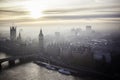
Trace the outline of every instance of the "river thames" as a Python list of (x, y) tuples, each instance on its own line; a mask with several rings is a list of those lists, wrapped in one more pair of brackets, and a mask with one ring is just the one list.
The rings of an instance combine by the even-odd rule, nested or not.
[[(0, 80), (91, 80), (87, 78), (82, 79), (84, 78), (82, 78), (70, 75), (64, 75), (56, 71), (49, 70), (36, 64), (32, 62), (29, 63), (23, 64), (22, 64), (11, 68), (5, 69), (1, 72), (0, 73)], [(8, 57), (8, 56), (3, 53), (0, 53), (0, 59)], [(6, 63), (1, 64), (4, 65), (8, 63)]]

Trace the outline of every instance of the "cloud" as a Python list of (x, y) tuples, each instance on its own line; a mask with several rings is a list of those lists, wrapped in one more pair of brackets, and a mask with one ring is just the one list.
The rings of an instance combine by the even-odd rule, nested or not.
[(19, 11), (7, 10), (0, 10), (1, 15), (0, 16), (0, 21), (6, 20), (10, 21), (9, 20), (15, 19), (19, 19), (23, 17), (26, 17), (28, 14), (28, 12), (24, 11)]
[(16, 14), (14, 15), (20, 14), (18, 15), (23, 14), (21, 15), (28, 13), (25, 11), (19, 11), (7, 10), (0, 10), (0, 13), (3, 14), (14, 14), (12, 15)]
[(78, 19), (89, 19), (102, 18), (120, 18), (120, 14), (101, 14), (103, 15), (99, 14), (100, 15), (85, 15), (79, 16), (81, 15), (76, 15), (72, 16), (74, 15), (68, 16), (48, 16), (43, 18), (50, 19), (60, 19), (64, 20), (65, 19), (69, 20)]
[(110, 3), (116, 3), (120, 2), (120, 0), (93, 0), (96, 2), (103, 3), (107, 3), (105, 2)]
[[(0, 0), (0, 2), (10, 2), (17, 1), (15, 0)], [(17, 0), (18, 1), (29, 1), (27, 0)]]
[[(60, 21), (65, 20), (72, 20), (70, 21), (80, 20), (87, 19), (85, 20), (92, 19), (97, 19), (95, 20), (102, 18), (104, 18), (110, 21), (111, 19), (112, 18), (120, 18), (120, 13), (119, 15), (120, 9), (119, 11), (120, 5), (114, 4), (112, 4), (108, 5), (109, 0), (88, 0), (83, 1), (85, 4), (87, 1), (88, 5), (88, 6), (85, 7), (84, 5), (80, 5), (81, 4), (82, 4), (81, 0), (75, 0), (75, 3), (74, 1), (74, 0), (70, 0), (71, 5), (69, 5), (71, 6), (65, 5), (69, 7), (66, 7), (62, 6), (62, 7), (60, 6), (59, 10), (58, 8), (59, 6), (55, 4), (56, 7), (51, 8), (47, 8), (47, 10), (43, 11), (43, 15), (44, 13), (45, 15), (41, 20), (41, 18), (36, 20), (28, 18), (28, 15), (30, 18), (30, 12), (26, 10), (23, 6), (24, 5), (25, 7), (24, 1), (29, 1), (27, 0), (0, 0), (0, 4), (5, 3), (10, 4), (9, 6), (3, 4), (3, 6), (0, 5), (0, 17), (3, 17), (1, 18), (0, 18), (0, 22), (3, 22), (1, 23), (0, 24), (1, 24), (5, 22), (15, 21), (16, 22), (25, 22), (44, 21), (46, 20), (51, 21), (62, 20)], [(90, 7), (89, 2), (93, 2), (94, 4), (94, 1), (98, 1), (102, 3), (106, 3), (106, 5), (101, 5), (103, 4), (97, 5), (98, 4), (94, 5), (91, 5)], [(18, 16), (19, 18), (10, 19), (11, 17), (9, 16)], [(53, 3), (54, 0), (52, 0), (52, 3), (51, 1), (51, 0), (49, 0), (51, 3), (49, 3), (55, 5)], [(116, 1), (114, 2), (120, 1), (120, 0), (110, 0), (111, 1)], [(78, 6), (75, 5), (76, 3), (77, 2), (80, 6), (76, 5)], [(64, 3), (65, 2), (60, 0), (59, 1)], [(72, 6), (76, 6), (77, 7), (72, 8)], [(67, 3), (69, 3), (69, 1), (65, 1)], [(57, 1), (55, 3), (59, 4)], [(12, 3), (13, 2), (15, 1), (15, 3)], [(72, 3), (71, 1), (73, 1), (73, 4)], [(21, 3), (21, 4), (19, 3), (20, 1)], [(20, 5), (17, 5), (18, 3)], [(50, 6), (49, 4), (47, 5)], [(11, 3), (9, 3), (10, 1)], [(15, 4), (16, 2), (17, 4)], [(59, 3), (61, 4), (63, 3)], [(114, 20), (116, 19), (112, 19)], [(89, 13), (86, 13), (87, 12)]]
[(96, 11), (100, 11), (98, 10), (102, 11), (104, 9), (117, 9), (117, 7), (119, 12), (120, 5), (111, 5), (109, 6), (101, 6), (87, 7), (75, 8), (73, 8), (69, 9), (71, 8), (67, 9), (61, 9), (47, 10), (43, 12), (46, 14), (58, 14), (65, 13), (76, 12), (89, 11), (93, 10)]

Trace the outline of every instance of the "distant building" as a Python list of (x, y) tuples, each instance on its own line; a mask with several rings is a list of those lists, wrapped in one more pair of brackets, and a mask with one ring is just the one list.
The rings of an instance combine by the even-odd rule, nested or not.
[(17, 27), (14, 26), (10, 27), (10, 40), (14, 41), (15, 39), (16, 41), (16, 28)]
[(92, 29), (92, 27), (90, 26), (86, 26), (86, 31), (91, 31)]
[(57, 37), (60, 37), (60, 32), (55, 32), (55, 36)]
[(43, 52), (44, 50), (44, 36), (42, 32), (42, 30), (41, 28), (39, 35), (39, 41), (40, 51)]
[(62, 41), (61, 40), (62, 35), (61, 37), (60, 32), (55, 32), (55, 36), (53, 41), (57, 43)]
[(71, 31), (73, 34), (78, 36), (79, 35), (80, 35), (82, 30), (80, 29), (82, 28), (75, 28), (77, 29), (74, 28), (72, 29), (71, 30)]

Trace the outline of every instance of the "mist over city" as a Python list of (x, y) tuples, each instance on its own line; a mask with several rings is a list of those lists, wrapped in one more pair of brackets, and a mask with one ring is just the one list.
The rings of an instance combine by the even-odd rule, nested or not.
[(120, 16), (119, 12), (120, 5), (118, 4), (120, 1), (118, 0), (103, 0), (105, 1), (99, 0), (72, 0), (68, 1), (60, 0), (44, 0), (46, 1), (38, 0), (17, 0), (19, 1), (11, 0), (12, 1), (6, 0), (0, 0), (0, 14), (1, 12), (0, 19), (0, 80), (120, 80), (120, 73), (119, 69), (120, 65), (119, 60), (120, 62), (120, 25), (119, 20), (120, 22)]

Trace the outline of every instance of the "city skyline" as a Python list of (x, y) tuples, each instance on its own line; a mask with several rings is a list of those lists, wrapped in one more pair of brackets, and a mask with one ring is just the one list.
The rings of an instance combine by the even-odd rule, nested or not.
[(119, 69), (120, 65), (119, 60), (120, 62), (120, 36), (119, 38), (120, 32), (120, 0), (0, 0), (0, 80), (109, 80), (120, 79), (120, 71)]

